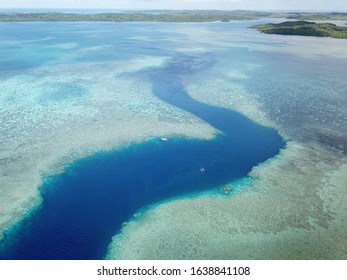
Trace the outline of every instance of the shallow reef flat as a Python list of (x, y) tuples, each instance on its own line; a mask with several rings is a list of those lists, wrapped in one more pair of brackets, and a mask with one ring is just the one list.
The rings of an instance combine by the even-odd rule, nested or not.
[[(190, 40), (185, 44), (177, 46), (174, 43), (172, 47), (177, 51), (209, 51), (216, 52), (216, 51), (228, 49), (230, 54), (237, 52), (237, 48), (243, 48), (252, 51), (261, 51), (267, 53), (285, 53), (306, 58), (317, 58), (322, 56), (326, 56), (338, 58), (347, 58), (347, 54), (345, 50), (346, 40), (324, 37), (326, 38), (299, 36), (293, 36), (265, 34), (261, 33), (254, 29), (250, 28), (253, 24), (269, 22), (265, 20), (260, 21), (250, 21), (242, 22), (234, 21), (229, 23), (225, 23), (223, 27), (219, 24), (218, 32), (214, 29), (212, 24), (208, 25), (203, 25), (197, 26), (193, 24), (189, 26), (184, 25), (173, 28), (169, 27), (165, 29), (180, 36), (189, 36)], [(284, 19), (270, 19), (274, 23), (280, 23)], [(336, 21), (335, 24), (346, 25), (346, 21)], [(235, 61), (240, 58), (234, 57)], [(163, 31), (160, 27), (158, 30)], [(217, 26), (218, 23), (213, 23)]]
[[(120, 233), (114, 237), (105, 258), (112, 259), (347, 259), (347, 164), (346, 149), (347, 145), (346, 84), (343, 73), (347, 64), (346, 42), (333, 44), (334, 39), (308, 38), (289, 40), (279, 37), (267, 46), (263, 40), (269, 39), (266, 35), (251, 37), (255, 40), (247, 46), (247, 52), (224, 52), (211, 69), (198, 73), (185, 81), (186, 89), (194, 99), (214, 105), (233, 109), (262, 124), (276, 128), (287, 141), (287, 146), (275, 157), (253, 168), (249, 174), (251, 185), (230, 196), (183, 198), (153, 206), (124, 225)], [(221, 45), (245, 45), (240, 38), (219, 44)]]
[(204, 197), (192, 199), (181, 199), (160, 205), (147, 211), (124, 226), (121, 233), (114, 237), (107, 256), (110, 259), (346, 259), (346, 232), (347, 228), (346, 213), (346, 161), (330, 152), (290, 142), (277, 158), (269, 161), (255, 168), (249, 175), (253, 178), (251, 186), (230, 197)]
[[(105, 62), (79, 62), (68, 64), (63, 62), (79, 55), (77, 50), (69, 50), (75, 46), (70, 44), (55, 47), (67, 49), (66, 58), (59, 56), (60, 62), (54, 65), (45, 65), (37, 66), (0, 80), (0, 133), (1, 137), (0, 164), (0, 238), (5, 229), (21, 219), (36, 205), (40, 204), (41, 200), (38, 188), (42, 183), (43, 177), (62, 172), (65, 164), (100, 151), (104, 151), (157, 137), (179, 136), (204, 139), (212, 138), (217, 132), (214, 128), (188, 113), (161, 102), (152, 93), (150, 84), (130, 74), (151, 67), (155, 67), (165, 62), (167, 57), (138, 56), (139, 58)], [(83, 48), (82, 52), (90, 52)]]
[[(219, 132), (193, 115), (169, 105), (154, 96), (147, 70), (160, 68), (176, 57), (184, 56), (189, 63), (197, 64), (192, 72), (185, 65), (174, 64), (186, 74), (176, 77), (192, 98), (200, 102), (239, 111), (255, 122), (275, 128), (287, 141), (287, 147), (276, 157), (253, 168), (246, 181), (250, 184), (239, 191), (218, 196), (215, 192), (211, 195), (181, 197), (148, 207), (147, 210), (136, 214), (134, 219), (125, 223), (118, 235), (114, 236), (106, 258), (115, 259), (347, 258), (346, 161), (347, 118), (345, 109), (347, 105), (345, 71), (347, 63), (347, 41), (328, 38), (289, 38), (285, 36), (267, 36), (247, 27), (263, 21), (210, 23), (209, 24), (152, 24), (138, 23), (123, 26), (101, 23), (20, 24), (24, 34), (10, 33), (11, 28), (18, 31), (17, 25), (0, 24), (1, 34), (7, 34), (0, 47), (6, 59), (1, 60), (4, 69), (0, 80), (0, 237), (5, 229), (30, 214), (30, 209), (41, 204), (41, 197), (38, 189), (44, 177), (63, 171), (64, 167), (76, 159), (156, 137), (176, 136), (210, 139)], [(189, 62), (190, 57), (206, 57), (207, 62), (204, 59)], [(46, 28), (42, 34), (39, 29)]]

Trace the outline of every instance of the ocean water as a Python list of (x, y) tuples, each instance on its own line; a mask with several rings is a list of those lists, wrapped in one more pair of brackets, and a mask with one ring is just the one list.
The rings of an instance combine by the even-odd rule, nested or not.
[[(149, 55), (169, 57), (166, 64), (162, 66), (149, 68), (135, 73), (138, 77), (151, 83), (153, 94), (162, 101), (193, 114), (222, 132), (213, 140), (190, 140), (178, 137), (169, 137), (167, 142), (155, 137), (143, 143), (136, 143), (111, 152), (101, 152), (89, 157), (79, 160), (65, 167), (64, 173), (46, 178), (40, 190), (43, 198), (43, 204), (25, 221), (10, 231), (0, 247), (0, 259), (101, 259), (105, 254), (112, 237), (120, 230), (122, 223), (130, 219), (137, 211), (154, 203), (178, 197), (182, 197), (221, 186), (231, 181), (245, 177), (254, 166), (276, 155), (285, 144), (283, 140), (274, 129), (259, 125), (239, 113), (225, 108), (208, 105), (191, 98), (185, 88), (185, 78), (211, 67), (225, 54), (225, 47), (221, 50), (207, 41), (203, 42), (188, 41), (182, 32), (176, 31), (193, 29), (203, 32), (207, 29), (223, 34), (228, 26), (220, 24), (150, 24), (136, 23), (132, 24), (90, 23), (36, 23), (34, 24), (4, 24), (0, 26), (2, 39), (7, 39), (7, 43), (0, 45), (5, 53), (1, 58), (1, 71), (9, 75), (19, 75), (30, 69), (40, 66), (54, 67), (61, 62), (61, 58), (65, 53), (64, 48), (50, 47), (75, 42), (84, 48), (89, 48), (101, 45), (112, 47), (102, 48), (77, 56), (73, 56), (64, 63), (116, 61)], [(240, 60), (254, 62), (251, 52), (246, 49), (233, 48), (229, 50)], [(25, 42), (16, 50), (10, 46), (14, 44), (12, 31), (16, 31), (16, 42)], [(229, 24), (230, 29), (244, 28), (246, 24), (237, 22), (236, 27)], [(40, 98), (40, 103), (45, 98), (52, 99), (49, 94)], [(69, 85), (76, 90), (79, 95), (78, 85)], [(82, 98), (88, 98), (87, 94), (82, 94)], [(132, 39), (136, 37), (145, 39)]]

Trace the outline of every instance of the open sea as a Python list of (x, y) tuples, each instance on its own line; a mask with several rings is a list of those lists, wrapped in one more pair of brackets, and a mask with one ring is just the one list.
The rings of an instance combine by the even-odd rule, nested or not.
[[(259, 125), (239, 113), (231, 110), (202, 103), (191, 98), (185, 89), (184, 78), (214, 66), (219, 51), (182, 52), (175, 50), (174, 46), (191, 44), (182, 36), (173, 32), (176, 27), (172, 24), (112, 23), (2, 23), (0, 27), (2, 41), (15, 37), (19, 41), (33, 40), (40, 43), (31, 43), (18, 49), (16, 56), (13, 47), (1, 46), (8, 56), (1, 55), (0, 72), (7, 76), (22, 74), (29, 69), (45, 64), (50, 67), (55, 67), (55, 59), (62, 55), (62, 51), (48, 46), (73, 41), (85, 47), (91, 47), (97, 45), (112, 45), (112, 49), (105, 49), (69, 60), (71, 64), (82, 61), (105, 61), (130, 58), (141, 55), (158, 55), (170, 57), (165, 65), (140, 71), (137, 75), (151, 83), (153, 94), (164, 102), (193, 114), (222, 132), (211, 140), (195, 140), (178, 137), (168, 137), (167, 142), (155, 137), (143, 143), (132, 144), (110, 152), (101, 152), (83, 159), (78, 160), (67, 166), (62, 174), (45, 178), (40, 190), (44, 202), (30, 217), (7, 233), (6, 237), (0, 247), (0, 259), (102, 259), (112, 238), (121, 228), (122, 224), (132, 218), (134, 214), (145, 207), (178, 197), (184, 197), (204, 191), (218, 194), (218, 187), (242, 178), (256, 165), (276, 155), (286, 144), (275, 130)], [(130, 36), (150, 36), (157, 38), (158, 43), (129, 39)], [(229, 27), (221, 24), (201, 24), (201, 29), (212, 27), (223, 32)], [(247, 56), (247, 51), (232, 50), (235, 55)], [(85, 36), (86, 31), (90, 34), (98, 34), (98, 38), (91, 36)], [(25, 52), (34, 48), (38, 48), (27, 56)], [(185, 28), (185, 24), (177, 24), (181, 28)], [(188, 25), (198, 29), (196, 24)]]

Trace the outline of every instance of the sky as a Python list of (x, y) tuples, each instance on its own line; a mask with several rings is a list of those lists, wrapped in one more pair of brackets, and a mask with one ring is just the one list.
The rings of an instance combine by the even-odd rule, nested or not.
[(134, 9), (209, 9), (232, 10), (237, 9), (260, 10), (306, 10), (315, 11), (319, 10), (330, 11), (347, 11), (347, 0), (0, 0), (0, 8), (44, 8), (87, 9), (91, 8), (94, 9), (98, 8), (103, 9), (125, 10)]

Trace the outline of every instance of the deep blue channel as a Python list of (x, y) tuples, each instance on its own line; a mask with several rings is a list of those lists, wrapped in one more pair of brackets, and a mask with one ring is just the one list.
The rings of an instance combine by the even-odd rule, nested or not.
[[(120, 230), (122, 223), (130, 219), (138, 210), (151, 204), (175, 197), (206, 190), (246, 176), (252, 167), (276, 155), (285, 143), (275, 130), (256, 124), (239, 113), (226, 109), (208, 105), (192, 100), (184, 88), (183, 78), (213, 64), (213, 58), (206, 55), (197, 56), (177, 55), (164, 67), (145, 71), (139, 75), (152, 82), (154, 94), (162, 100), (193, 114), (209, 123), (224, 133), (211, 140), (189, 140), (181, 138), (170, 138), (166, 141), (155, 139), (139, 144), (134, 144), (112, 152), (102, 153), (80, 160), (66, 167), (64, 173), (48, 179), (42, 188), (43, 204), (33, 215), (10, 232), (0, 248), (0, 258), (5, 259), (102, 259), (113, 236)], [(205, 168), (205, 172), (200, 171), (201, 166)]]

